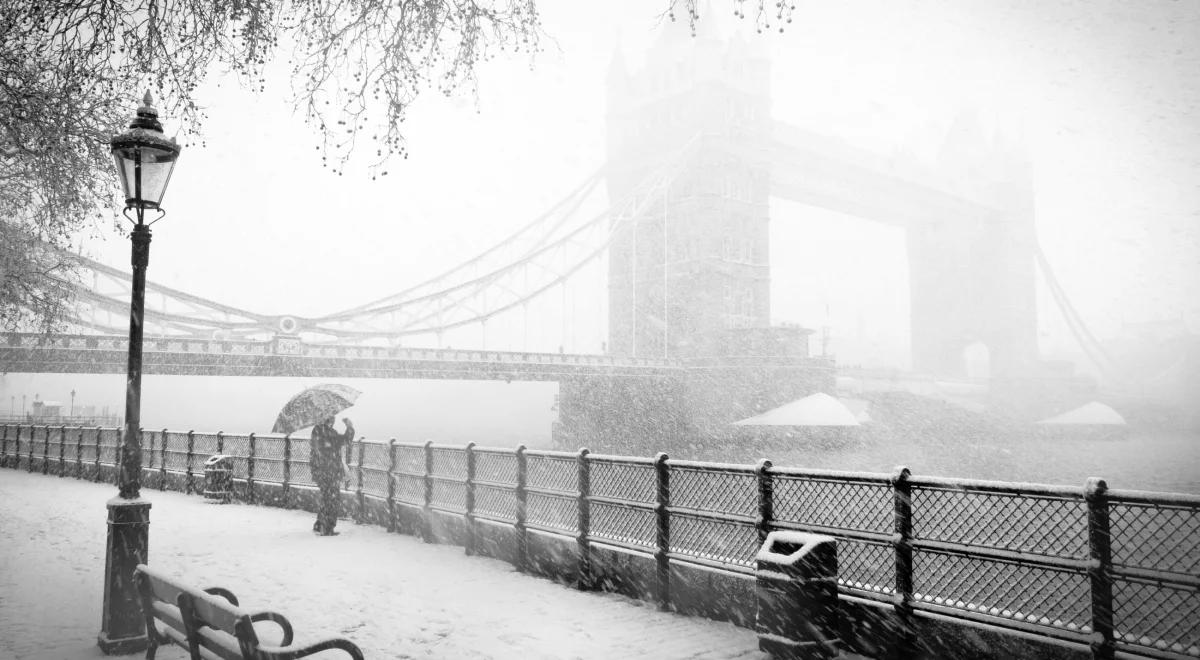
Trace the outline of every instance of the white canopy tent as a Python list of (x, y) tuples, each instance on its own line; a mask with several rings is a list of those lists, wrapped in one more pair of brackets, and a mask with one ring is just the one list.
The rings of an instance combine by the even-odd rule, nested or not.
[(834, 397), (824, 393), (816, 393), (749, 418), (732, 423), (737, 426), (795, 426), (840, 427), (860, 426), (859, 420), (853, 412)]
[(1126, 420), (1112, 408), (1099, 402), (1094, 401), (1064, 413), (1039, 421), (1038, 424), (1046, 425), (1077, 426), (1126, 426)]

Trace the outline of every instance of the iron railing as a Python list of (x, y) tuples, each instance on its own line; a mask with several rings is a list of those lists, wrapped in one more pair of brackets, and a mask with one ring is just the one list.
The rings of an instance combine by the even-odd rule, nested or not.
[[(756, 552), (770, 530), (789, 529), (829, 534), (839, 539), (839, 590), (842, 597), (892, 609), (902, 622), (921, 616), (978, 623), (1090, 647), (1095, 658), (1112, 658), (1117, 652), (1164, 659), (1200, 657), (1200, 496), (1112, 490), (1099, 478), (1077, 487), (918, 477), (902, 467), (889, 474), (782, 468), (765, 461), (750, 465), (596, 455), (589, 453), (404, 443), (359, 440), (347, 449), (348, 485), (358, 504), (353, 515), (360, 520), (368, 499), (387, 503), (389, 529), (394, 529), (399, 506), (418, 510), (428, 539), (435, 514), (460, 516), (467, 523), (467, 552), (474, 552), (479, 521), (511, 525), (517, 539), (516, 564), (526, 567), (529, 530), (569, 537), (578, 544), (580, 582), (591, 581), (592, 545), (613, 546), (648, 555), (657, 562), (655, 596), (663, 608), (671, 603), (671, 563), (694, 564), (752, 576)], [(190, 492), (207, 456), (221, 452), (234, 458), (234, 478), (253, 502), (256, 483), (274, 483), (285, 489), (314, 486), (308, 464), (308, 441), (279, 435), (236, 435), (143, 430), (144, 480), (164, 488), (169, 475), (182, 475)], [(119, 462), (119, 429), (0, 424), (0, 466), (93, 479)], [(909, 626), (900, 626), (899, 646), (913, 645)]]

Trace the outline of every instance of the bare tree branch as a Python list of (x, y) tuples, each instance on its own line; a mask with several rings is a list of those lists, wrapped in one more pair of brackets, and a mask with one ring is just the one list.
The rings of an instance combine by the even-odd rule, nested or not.
[[(0, 231), (0, 326), (11, 328), (32, 323), (51, 328), (61, 317), (66, 291), (57, 268), (50, 272), (46, 259), (55, 251), (72, 251), (80, 233), (104, 217), (115, 218), (121, 201), (111, 168), (107, 138), (121, 129), (136, 99), (150, 87), (158, 105), (180, 129), (185, 141), (199, 139), (205, 114), (193, 95), (210, 71), (223, 66), (248, 87), (262, 89), (266, 64), (278, 58), (281, 44), (288, 44), (294, 102), (318, 134), (321, 161), (340, 174), (353, 153), (365, 153), (372, 176), (386, 174), (383, 166), (392, 155), (406, 156), (403, 126), (409, 108), (424, 93), (475, 92), (477, 65), (502, 54), (534, 57), (544, 36), (535, 0), (0, 0)], [(758, 9), (755, 19), (761, 30), (790, 20), (794, 6), (780, 2), (769, 12), (764, 0), (731, 0), (740, 16), (746, 3)], [(671, 16), (682, 10), (693, 29), (699, 17), (696, 0), (662, 0)]]

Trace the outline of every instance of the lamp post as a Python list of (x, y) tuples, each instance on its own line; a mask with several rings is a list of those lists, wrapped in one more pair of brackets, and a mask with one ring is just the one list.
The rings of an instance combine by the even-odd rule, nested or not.
[(108, 521), (102, 626), (97, 643), (105, 654), (128, 654), (144, 650), (148, 644), (133, 577), (136, 564), (147, 562), (150, 501), (140, 498), (141, 454), (140, 409), (145, 280), (151, 232), (144, 216), (147, 209), (157, 210), (162, 218), (161, 202), (181, 147), (164, 135), (148, 91), (127, 131), (111, 138), (111, 149), (126, 198), (125, 216), (135, 223), (132, 232), (132, 282), (125, 421), (118, 479), (119, 494), (107, 503)]
[(73, 388), (70, 393), (71, 400), (69, 416), (73, 418), (74, 416), (74, 403), (76, 392)]

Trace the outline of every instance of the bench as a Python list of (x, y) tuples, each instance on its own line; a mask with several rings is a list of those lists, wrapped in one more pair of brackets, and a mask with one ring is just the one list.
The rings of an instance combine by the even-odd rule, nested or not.
[[(251, 612), (240, 608), (236, 597), (228, 590), (217, 587), (201, 590), (183, 584), (141, 563), (134, 573), (145, 619), (148, 641), (147, 660), (153, 660), (157, 649), (160, 645), (175, 644), (189, 650), (191, 660), (289, 660), (332, 649), (343, 650), (354, 660), (363, 660), (363, 654), (355, 644), (346, 639), (330, 638), (302, 646), (293, 646), (293, 628), (283, 615), (269, 611)], [(279, 645), (264, 644), (258, 637), (254, 623), (269, 621), (283, 629)]]

